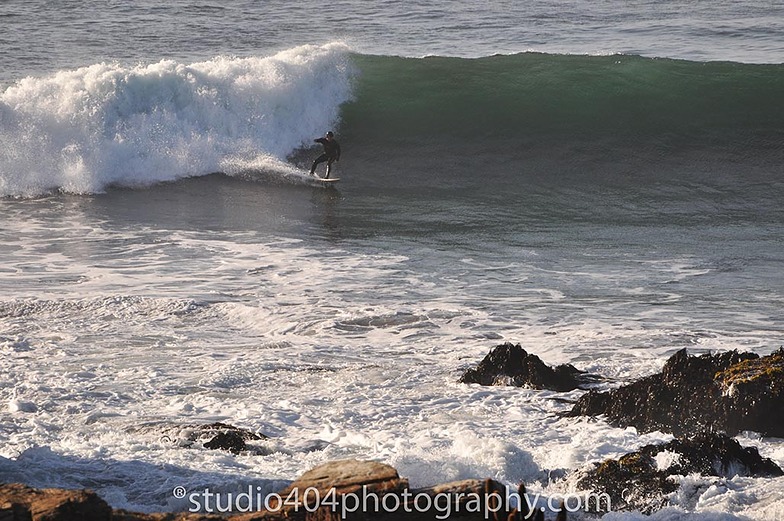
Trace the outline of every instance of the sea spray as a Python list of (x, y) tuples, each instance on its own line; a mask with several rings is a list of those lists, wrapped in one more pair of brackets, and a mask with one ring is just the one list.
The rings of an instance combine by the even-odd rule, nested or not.
[(352, 71), (347, 46), (335, 43), (322, 46), (300, 46), (269, 57), (234, 58), (221, 56), (205, 62), (185, 64), (170, 60), (130, 67), (116, 63), (101, 63), (73, 70), (64, 70), (42, 78), (25, 77), (0, 94), (0, 196), (33, 196), (55, 190), (77, 193), (101, 192), (111, 185), (140, 186), (221, 171), (237, 172), (246, 164), (255, 168), (284, 169), (286, 156), (338, 122), (340, 105), (352, 98)]

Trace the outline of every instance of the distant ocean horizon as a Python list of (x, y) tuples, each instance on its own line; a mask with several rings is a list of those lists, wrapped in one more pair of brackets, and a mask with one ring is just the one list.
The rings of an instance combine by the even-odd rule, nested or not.
[[(580, 394), (458, 384), (458, 377), (499, 343), (518, 343), (550, 364), (568, 363), (608, 378), (599, 388), (608, 389), (660, 370), (666, 358), (683, 347), (696, 354), (736, 349), (768, 355), (784, 343), (780, 313), (784, 299), (784, 104), (784, 5), (767, 2), (535, 2), (530, 4), (416, 3), (177, 2), (5, 2), (0, 12), (0, 291), (0, 481), (95, 490), (114, 507), (147, 512), (187, 509), (171, 492), (173, 485), (239, 491), (250, 482), (272, 492), (318, 463), (343, 458), (373, 459), (393, 465), (416, 486), (481, 476), (512, 485), (523, 481), (546, 498), (570, 492), (559, 478), (574, 469), (672, 438), (666, 431), (643, 434), (595, 420), (559, 417)], [(689, 477), (689, 488), (652, 519), (775, 520), (784, 507), (784, 479)], [(171, 433), (216, 420), (269, 435), (270, 454), (261, 456), (184, 448)], [(334, 130), (343, 150), (334, 187), (323, 187), (304, 176), (320, 150), (312, 140)], [(746, 432), (737, 439), (784, 466), (784, 443)], [(615, 513), (611, 519), (638, 519), (635, 513)]]

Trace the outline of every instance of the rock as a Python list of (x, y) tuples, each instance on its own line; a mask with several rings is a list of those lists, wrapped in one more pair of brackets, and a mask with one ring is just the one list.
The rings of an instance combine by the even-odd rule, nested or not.
[(269, 500), (270, 509), (241, 509), (241, 513), (218, 515), (207, 512), (158, 513), (144, 514), (112, 509), (91, 491), (39, 490), (21, 485), (0, 485), (0, 521), (74, 521), (78, 520), (149, 521), (346, 521), (382, 520), (427, 521), (449, 519), (484, 520), (485, 506), (496, 500), (499, 512), (491, 519), (506, 521), (510, 513), (504, 509), (505, 488), (493, 480), (466, 480), (409, 491), (408, 481), (400, 477), (395, 469), (389, 465), (370, 461), (344, 460), (326, 463), (306, 472), (288, 487), (278, 493), (279, 501)]
[(596, 377), (587, 375), (568, 363), (552, 368), (544, 363), (538, 356), (528, 353), (518, 344), (505, 343), (496, 347), (481, 361), (477, 367), (466, 370), (459, 380), (460, 383), (477, 383), (483, 385), (505, 385), (562, 391), (571, 391), (585, 384), (596, 381)]
[(36, 489), (20, 484), (0, 485), (0, 519), (7, 519), (17, 521), (75, 521), (88, 520), (93, 521), (110, 520), (112, 516), (112, 510), (106, 502), (90, 490)]
[(640, 379), (626, 386), (607, 392), (590, 391), (579, 399), (567, 416), (592, 416), (605, 415), (610, 423), (619, 426), (633, 426), (642, 432), (661, 430), (679, 435), (704, 430), (725, 432), (731, 435), (747, 430), (758, 432), (766, 436), (784, 437), (784, 422), (779, 421), (784, 415), (784, 348), (762, 358), (755, 354), (735, 351), (697, 356), (688, 355), (685, 349), (674, 354), (666, 363), (661, 373)]
[(665, 462), (657, 462), (660, 468), (665, 467), (670, 474), (684, 475), (694, 473), (731, 478), (735, 476), (768, 477), (784, 476), (784, 471), (769, 458), (763, 458), (755, 447), (744, 447), (737, 441), (723, 434), (706, 432), (702, 432), (690, 438), (679, 438), (662, 445), (650, 445), (642, 448), (639, 452), (652, 458), (665, 451), (681, 455), (677, 460), (665, 459)]
[(197, 448), (201, 447), (212, 450), (225, 450), (235, 454), (243, 453), (258, 455), (266, 455), (272, 452), (268, 448), (252, 443), (270, 439), (263, 434), (254, 432), (227, 424), (219, 422), (209, 424), (199, 425), (147, 424), (129, 429), (131, 433), (159, 434), (161, 442), (187, 448)]
[(304, 490), (312, 487), (325, 493), (333, 489), (339, 494), (355, 492), (364, 486), (367, 490), (375, 492), (394, 491), (401, 491), (409, 486), (407, 480), (400, 478), (395, 468), (389, 465), (372, 461), (346, 460), (337, 460), (320, 465), (306, 472), (286, 489), (278, 493), (283, 497), (287, 496), (289, 492), (295, 489)]
[[(476, 507), (484, 505), (488, 495), (495, 493), (498, 498), (505, 497), (505, 490), (494, 480), (465, 480), (421, 489), (409, 490), (408, 481), (401, 478), (393, 467), (382, 463), (353, 460), (342, 460), (326, 463), (307, 472), (279, 494), (284, 501), (283, 509), (271, 516), (263, 515), (261, 519), (353, 521), (376, 520), (409, 520), (413, 521), (444, 519), (445, 498), (449, 498), (451, 515), (447, 519), (484, 519), (482, 512), (473, 512), (467, 502), (472, 498), (477, 498)], [(296, 495), (295, 490), (301, 499), (306, 499), (305, 491), (309, 491), (310, 497), (330, 498), (330, 502), (305, 515), (308, 509), (314, 510), (305, 500), (296, 505), (284, 500)], [(507, 520), (509, 512), (499, 512), (499, 519)], [(441, 511), (436, 505), (435, 497), (441, 497)], [(427, 505), (431, 508), (420, 508)]]
[(224, 423), (217, 422), (211, 424), (199, 426), (188, 436), (188, 441), (201, 443), (204, 448), (218, 450), (226, 450), (234, 454), (238, 454), (242, 452), (250, 451), (246, 442), (267, 439), (266, 436), (232, 426)]
[[(578, 489), (608, 494), (612, 510), (637, 510), (649, 514), (667, 505), (668, 495), (677, 490), (679, 486), (670, 476), (698, 473), (703, 475), (731, 478), (735, 476), (775, 477), (784, 475), (784, 471), (770, 459), (762, 458), (755, 447), (744, 448), (733, 439), (721, 434), (703, 432), (691, 438), (679, 438), (665, 444), (645, 446), (638, 451), (624, 455), (616, 460), (611, 459), (595, 464), (591, 469), (576, 471), (576, 485)], [(607, 512), (606, 503), (594, 503), (589, 505), (594, 512)]]

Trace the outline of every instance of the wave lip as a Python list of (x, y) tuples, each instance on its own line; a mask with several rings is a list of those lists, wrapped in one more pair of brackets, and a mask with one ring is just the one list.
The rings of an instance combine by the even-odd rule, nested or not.
[(114, 63), (101, 63), (74, 70), (64, 70), (43, 78), (27, 77), (0, 93), (0, 196), (33, 196), (57, 190), (74, 193), (103, 192), (109, 185), (140, 186), (221, 171), (234, 172), (244, 163), (282, 168), (286, 156), (338, 122), (340, 106), (351, 98), (354, 71), (349, 59), (349, 49), (339, 42), (318, 46), (301, 46), (267, 57), (234, 58), (220, 57), (204, 62), (185, 64), (170, 60), (130, 67)]

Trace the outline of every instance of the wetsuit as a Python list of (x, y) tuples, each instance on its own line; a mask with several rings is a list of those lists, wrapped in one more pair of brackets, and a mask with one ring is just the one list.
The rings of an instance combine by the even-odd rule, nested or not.
[(338, 143), (335, 139), (319, 138), (314, 140), (314, 141), (323, 145), (324, 149), (324, 153), (314, 160), (311, 170), (311, 175), (315, 175), (315, 170), (318, 164), (327, 161), (327, 169), (325, 178), (329, 178), (331, 170), (332, 163), (339, 160), (341, 151)]

